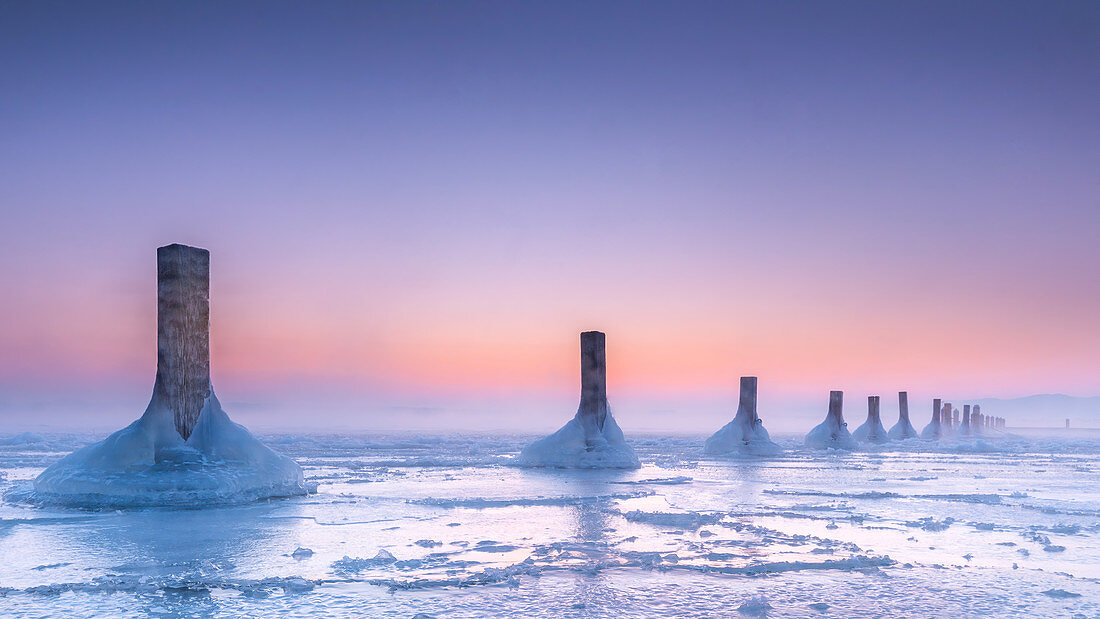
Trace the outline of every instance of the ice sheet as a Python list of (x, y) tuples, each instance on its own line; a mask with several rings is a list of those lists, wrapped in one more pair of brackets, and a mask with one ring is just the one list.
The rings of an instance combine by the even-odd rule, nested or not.
[(45, 433), (37, 441), (0, 441), (0, 469), (5, 500), (0, 506), (1, 604), (4, 616), (358, 616), (369, 615), (622, 617), (627, 616), (748, 616), (738, 608), (772, 617), (837, 616), (1094, 616), (1100, 613), (1100, 439), (1030, 438), (954, 442), (900, 441), (851, 452), (806, 448), (798, 436), (772, 436), (783, 451), (770, 458), (710, 458), (700, 437), (632, 436), (630, 441), (641, 462), (640, 470), (521, 468), (507, 465), (532, 436), (309, 435), (263, 437), (305, 467), (305, 481), (319, 484), (316, 494), (203, 509), (139, 508), (88, 510), (30, 503), (23, 499), (35, 476), (71, 448), (95, 438)]

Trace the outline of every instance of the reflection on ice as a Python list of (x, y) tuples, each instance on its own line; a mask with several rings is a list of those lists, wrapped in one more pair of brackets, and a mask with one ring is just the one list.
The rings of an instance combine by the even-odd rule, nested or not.
[(505, 465), (529, 437), (319, 436), (265, 438), (305, 464), (305, 480), (319, 483), (316, 495), (203, 510), (162, 509), (80, 512), (11, 500), (71, 439), (46, 434), (41, 442), (0, 445), (0, 470), (8, 501), (0, 505), (0, 550), (5, 557), (6, 614), (128, 615), (148, 612), (265, 615), (277, 614), (524, 615), (596, 616), (662, 614), (691, 617), (720, 615), (763, 596), (770, 616), (804, 616), (821, 603), (837, 616), (1004, 614), (1026, 616), (1086, 615), (1100, 607), (1100, 543), (1099, 469), (1100, 440), (1002, 439), (989, 452), (975, 442), (900, 441), (857, 452), (807, 450), (797, 437), (775, 437), (782, 453), (771, 458), (710, 458), (700, 437), (639, 437), (633, 446), (643, 463), (640, 470), (518, 468)]

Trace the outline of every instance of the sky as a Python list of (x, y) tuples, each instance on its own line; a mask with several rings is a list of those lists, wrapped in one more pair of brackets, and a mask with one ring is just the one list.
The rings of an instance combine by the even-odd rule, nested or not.
[(1100, 114), (1100, 5), (1090, 2), (125, 2), (69, 3), (0, 1), (0, 425), (115, 427), (140, 415), (151, 390), (156, 361), (155, 247), (178, 241), (211, 249), (211, 372), (219, 396), (233, 418), (262, 427), (553, 430), (576, 411), (579, 331), (607, 332), (609, 397), (623, 429), (706, 431), (732, 417), (740, 375), (760, 376), (760, 413), (768, 427), (803, 431), (825, 413), (829, 389), (845, 389), (850, 419), (860, 419), (867, 394), (883, 394), (884, 419), (904, 388), (920, 426), (931, 398), (1015, 397), (1039, 393), (1100, 395)]

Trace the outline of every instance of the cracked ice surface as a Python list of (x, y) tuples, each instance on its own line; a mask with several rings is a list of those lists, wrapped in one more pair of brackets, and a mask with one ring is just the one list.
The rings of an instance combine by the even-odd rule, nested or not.
[(0, 614), (7, 616), (404, 616), (523, 616), (604, 617), (667, 616), (869, 617), (878, 616), (1097, 616), (1100, 606), (1100, 439), (969, 441), (944, 444), (903, 441), (849, 452), (808, 449), (799, 437), (773, 436), (783, 451), (772, 457), (712, 458), (703, 454), (703, 437), (632, 436), (629, 441), (641, 461), (640, 470), (519, 468), (511, 460), (532, 436), (268, 436), (264, 441), (301, 463), (317, 494), (202, 509), (73, 509), (24, 502), (34, 477), (66, 453), (91, 442), (93, 437), (40, 433), (0, 437), (0, 555)]

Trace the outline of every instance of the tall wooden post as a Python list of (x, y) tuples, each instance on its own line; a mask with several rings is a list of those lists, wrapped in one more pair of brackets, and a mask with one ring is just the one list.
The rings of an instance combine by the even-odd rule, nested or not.
[(211, 391), (209, 349), (209, 254), (208, 250), (177, 244), (158, 248), (158, 363), (154, 390), (172, 412), (176, 429), (184, 439), (189, 438), (204, 404)]
[(603, 431), (608, 408), (606, 385), (606, 357), (605, 334), (598, 331), (581, 332), (581, 399), (579, 413), (582, 424), (587, 431)]

